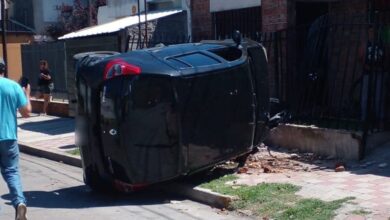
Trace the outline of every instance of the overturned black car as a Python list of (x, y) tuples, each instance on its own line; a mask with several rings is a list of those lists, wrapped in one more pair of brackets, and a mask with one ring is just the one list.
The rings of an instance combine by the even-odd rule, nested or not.
[(247, 154), (256, 145), (265, 139), (269, 128), (269, 104), (267, 62), (265, 50), (259, 43), (248, 40), (241, 42), (227, 41), (208, 41), (147, 49), (120, 54), (113, 52), (94, 52), (75, 55), (77, 66), (77, 81), (78, 109), (76, 124), (77, 146), (80, 147), (85, 183), (97, 190), (112, 188), (124, 191), (134, 191), (155, 183), (170, 180), (179, 176), (188, 175), (211, 167), (221, 162)]

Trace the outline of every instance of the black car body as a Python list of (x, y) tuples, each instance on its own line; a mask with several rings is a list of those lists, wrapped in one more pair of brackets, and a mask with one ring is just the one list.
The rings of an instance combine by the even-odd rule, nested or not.
[(131, 191), (152, 184), (173, 179), (182, 175), (187, 175), (210, 167), (223, 161), (246, 154), (266, 137), (267, 131), (269, 101), (268, 88), (267, 60), (264, 48), (256, 42), (245, 40), (239, 45), (230, 40), (225, 41), (209, 41), (141, 50), (120, 54), (108, 52), (94, 52), (76, 55), (77, 63), (77, 81), (78, 107), (76, 132), (77, 138), (76, 145), (80, 147), (85, 183), (96, 189), (106, 188), (107, 184), (125, 191)]

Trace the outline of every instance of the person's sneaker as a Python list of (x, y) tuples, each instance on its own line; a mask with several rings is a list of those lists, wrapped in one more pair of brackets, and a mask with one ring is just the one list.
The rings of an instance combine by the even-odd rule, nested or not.
[(20, 205), (19, 203), (16, 209), (16, 218), (14, 219), (19, 220), (27, 220), (27, 214), (26, 216), (27, 210), (27, 208), (25, 204), (24, 203), (20, 203)]

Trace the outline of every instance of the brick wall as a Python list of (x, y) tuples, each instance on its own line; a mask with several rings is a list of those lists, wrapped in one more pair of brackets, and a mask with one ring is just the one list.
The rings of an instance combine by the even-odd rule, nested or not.
[(346, 14), (353, 13), (366, 13), (367, 11), (367, 0), (349, 0), (347, 1), (332, 2), (330, 5), (331, 14), (332, 13), (348, 13)]
[(262, 0), (262, 31), (265, 32), (271, 32), (280, 30), (284, 29), (288, 27), (288, 7), (289, 3), (288, 0)]
[(212, 34), (212, 16), (210, 12), (210, 1), (208, 0), (192, 0), (191, 2), (192, 20), (192, 31), (193, 35), (192, 38), (194, 42), (204, 39), (210, 39), (213, 37)]
[[(295, 0), (262, 0), (262, 28), (263, 32), (272, 32), (282, 30), (295, 25)], [(353, 13), (358, 13), (363, 14), (367, 12), (367, 0), (347, 0), (349, 1), (330, 2), (330, 13), (344, 13), (348, 14)]]

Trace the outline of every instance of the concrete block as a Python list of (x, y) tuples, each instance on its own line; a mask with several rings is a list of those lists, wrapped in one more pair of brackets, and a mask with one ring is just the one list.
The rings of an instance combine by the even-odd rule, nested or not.
[(278, 146), (290, 149), (297, 149), (301, 151), (315, 153), (324, 156), (328, 156), (350, 160), (358, 160), (360, 151), (362, 150), (362, 134), (359, 132), (353, 132), (340, 130), (320, 128), (311, 126), (306, 126), (287, 124), (285, 125), (281, 125), (271, 131), (269, 138), (264, 142), (268, 145), (273, 146)]
[(195, 187), (191, 185), (183, 183), (172, 183), (167, 186), (162, 187), (162, 191), (163, 190), (167, 192), (178, 194), (186, 197), (192, 200), (218, 208), (228, 208), (234, 200), (238, 199), (237, 198), (233, 196), (228, 196), (213, 192), (211, 190), (205, 189), (199, 187)]
[[(53, 101), (52, 100), (49, 104), (48, 109), (48, 114), (50, 115), (62, 117), (69, 117), (69, 105), (68, 103)], [(32, 110), (32, 112), (37, 113), (41, 113), (43, 108), (43, 100), (31, 100)]]

